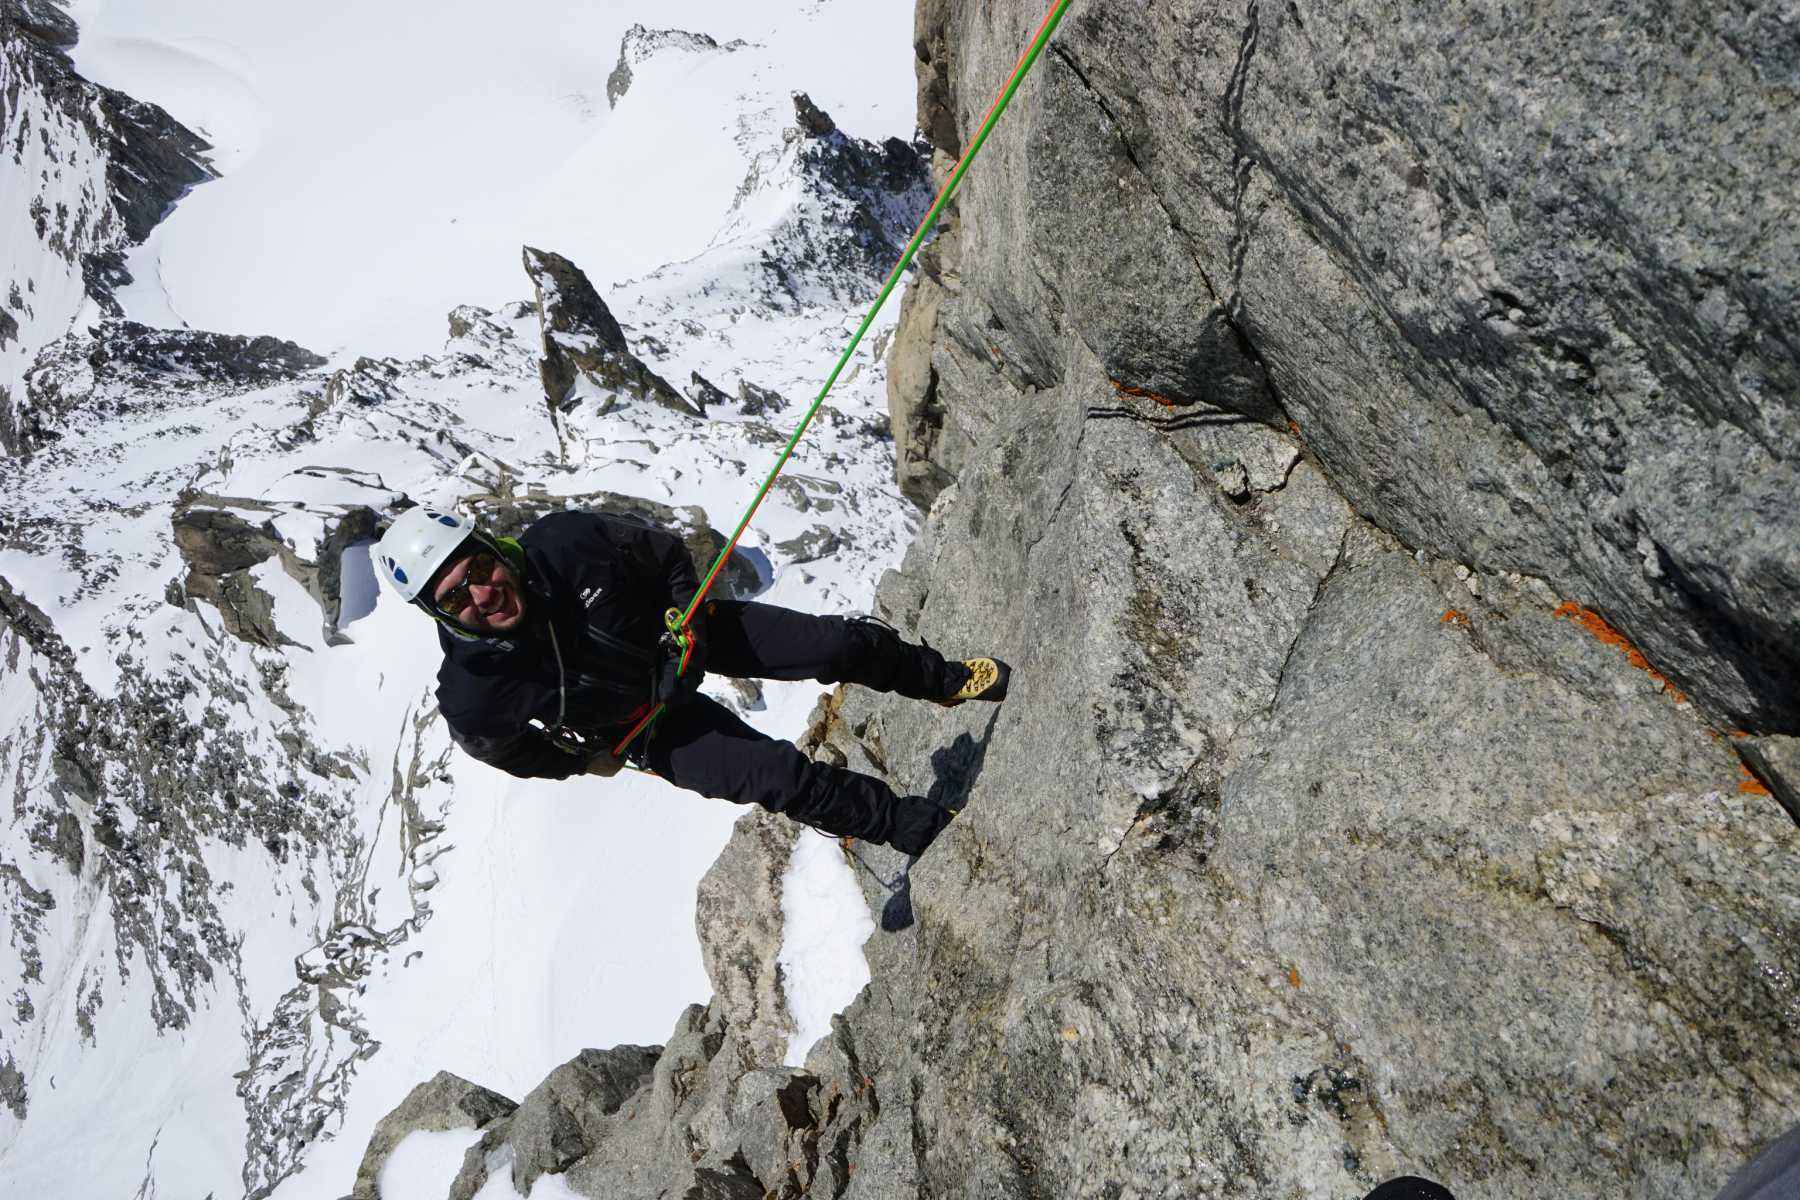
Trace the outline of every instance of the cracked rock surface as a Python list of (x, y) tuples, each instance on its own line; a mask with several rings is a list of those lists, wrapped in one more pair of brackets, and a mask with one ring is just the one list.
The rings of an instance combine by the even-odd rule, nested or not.
[[(1352, 1198), (1401, 1173), (1442, 1179), (1460, 1197), (1707, 1197), (1800, 1112), (1800, 833), (1790, 812), (1800, 711), (1800, 520), (1795, 509), (1800, 358), (1791, 334), (1800, 249), (1778, 193), (1794, 175), (1793, 35), (1758, 9), (1672, 15), (1646, 3), (1402, 11), (1370, 5), (1177, 3), (1075, 7), (994, 137), (909, 292), (889, 371), (900, 483), (930, 518), (879, 596), (879, 615), (951, 654), (996, 653), (1015, 667), (1009, 702), (950, 711), (842, 688), (820, 707), (810, 749), (963, 810), (922, 861), (859, 845), (848, 850), (881, 929), (865, 948), (874, 978), (797, 1073), (706, 1051), (737, 1035), (725, 1004), (690, 1011), (653, 1073), (697, 1071), (632, 1111), (707, 1138), (650, 1149), (660, 1192), (585, 1159), (565, 1179), (584, 1195)], [(1042, 11), (1033, 0), (922, 0), (916, 33), (921, 123), (943, 156), (957, 153)], [(699, 1123), (683, 1098), (737, 1091)]]

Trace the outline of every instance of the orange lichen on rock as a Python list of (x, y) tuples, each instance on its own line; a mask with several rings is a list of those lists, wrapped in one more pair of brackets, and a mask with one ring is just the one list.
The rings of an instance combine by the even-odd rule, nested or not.
[(1125, 385), (1117, 380), (1109, 380), (1115, 391), (1124, 396), (1149, 399), (1164, 407), (1172, 408), (1181, 407), (1181, 402), (1171, 397), (1142, 388)]
[(1654, 668), (1640, 651), (1600, 615), (1571, 601), (1565, 601), (1554, 610), (1553, 615), (1557, 619), (1572, 618), (1592, 635), (1603, 643), (1622, 650), (1632, 666), (1646, 673), (1678, 704), (1686, 703), (1689, 698), (1668, 679)]
[(1291, 966), (1288, 975), (1288, 982), (1291, 988), (1297, 988), (1301, 987), (1302, 981), (1296, 966)]
[(1752, 773), (1748, 766), (1740, 764), (1744, 778), (1738, 783), (1738, 792), (1743, 793), (1757, 795), (1766, 797), (1772, 794), (1766, 785)]
[(1452, 609), (1444, 612), (1440, 619), (1441, 623), (1454, 623), (1467, 628), (1470, 624), (1468, 614)]

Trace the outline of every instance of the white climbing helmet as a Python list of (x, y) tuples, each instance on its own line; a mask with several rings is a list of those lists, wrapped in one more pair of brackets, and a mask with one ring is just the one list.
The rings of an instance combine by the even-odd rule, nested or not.
[(418, 603), (421, 592), (433, 575), (468, 538), (479, 535), (474, 523), (458, 515), (444, 513), (420, 506), (408, 510), (395, 520), (379, 541), (376, 554), (380, 575), (408, 603)]

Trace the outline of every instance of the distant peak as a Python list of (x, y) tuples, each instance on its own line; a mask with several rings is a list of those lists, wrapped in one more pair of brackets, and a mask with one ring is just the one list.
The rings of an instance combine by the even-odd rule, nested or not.
[(723, 50), (729, 52), (744, 46), (745, 42), (738, 40), (722, 45), (709, 35), (674, 29), (652, 30), (641, 24), (633, 24), (623, 37), (618, 62), (608, 79), (607, 92), (610, 106), (615, 107), (628, 90), (633, 76), (632, 68), (660, 54), (674, 51), (693, 53)]

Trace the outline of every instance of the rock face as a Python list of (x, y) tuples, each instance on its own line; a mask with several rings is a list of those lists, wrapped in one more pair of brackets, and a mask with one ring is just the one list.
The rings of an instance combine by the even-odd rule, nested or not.
[[(1409, 14), (1363, 4), (1218, 7), (1183, 2), (1074, 9), (987, 151), (908, 301), (890, 378), (902, 483), (931, 511), (903, 569), (882, 582), (879, 615), (950, 652), (995, 651), (1016, 668), (1006, 705), (947, 711), (843, 688), (821, 709), (809, 745), (963, 811), (922, 861), (854, 847), (882, 931), (866, 947), (874, 979), (800, 1071), (749, 1070), (707, 1047), (738, 1036), (721, 1000), (684, 1018), (616, 1150), (571, 1161), (565, 1180), (581, 1195), (1360, 1197), (1384, 1177), (1426, 1174), (1466, 1199), (1708, 1196), (1800, 1111), (1800, 836), (1790, 811), (1800, 710), (1798, 363), (1791, 332), (1800, 250), (1774, 192), (1795, 176), (1794, 38), (1770, 17), (1708, 12), (1677, 29), (1646, 5), (1550, 6), (1525, 25), (1496, 8)], [(924, 0), (919, 10), (921, 125), (951, 154), (1042, 12), (1032, 0)]]
[[(1793, 733), (1800, 715), (1800, 632), (1794, 624), (1800, 559), (1792, 513), (1800, 351), (1789, 335), (1800, 253), (1792, 225), (1756, 219), (1794, 168), (1788, 34), (1751, 35), (1756, 17), (1713, 13), (1679, 35), (1643, 5), (1620, 2), (1600, 12), (1559, 6), (1526, 32), (1484, 7), (1457, 18), (1259, 5), (1245, 12), (1193, 4), (1138, 6), (1123, 14), (1074, 10), (963, 203), (959, 269), (967, 280), (953, 326), (1038, 386), (1061, 378), (1057, 329), (1078, 329), (1112, 378), (1171, 397), (1297, 423), (1308, 448), (1358, 510), (1409, 545), (1491, 571), (1535, 574), (1606, 618), (1703, 707), (1737, 726)], [(950, 46), (922, 69), (923, 88), (1004, 77), (1030, 6), (1006, 5), (1014, 23), (950, 2), (920, 43)], [(1627, 31), (1590, 55), (1565, 52), (1613, 26)], [(939, 387), (967, 391), (941, 363)]]
[[(967, 789), (965, 814), (911, 875), (912, 932), (871, 943), (876, 982), (845, 1020), (883, 1098), (851, 1193), (1353, 1195), (1402, 1170), (1443, 1178), (1460, 1195), (1704, 1196), (1791, 1119), (1795, 1097), (1796, 829), (1768, 791), (1795, 720), (1795, 509), (1793, 352), (1774, 317), (1800, 284), (1792, 232), (1748, 219), (1791, 166), (1793, 122), (1767, 61), (1738, 57), (1705, 106), (1678, 97), (1735, 32), (1719, 23), (1664, 46), (1656, 22), (1615, 8), (1630, 37), (1552, 72), (1591, 17), (1568, 10), (1528, 34), (1470, 14), (1455, 31), (1303, 5), (1232, 11), (1179, 4), (1073, 12), (993, 141), (906, 314), (891, 374), (903, 475), (936, 507), (903, 572), (884, 586), (885, 615), (942, 647), (994, 647), (1019, 669), (1001, 713), (940, 715), (850, 692), (826, 739), (893, 765), (896, 787)], [(1037, 15), (1031, 4), (922, 6), (921, 97), (965, 96), (1002, 77)], [(1736, 155), (1767, 142), (1777, 168), (1745, 176)], [(1526, 145), (1552, 147), (1556, 170), (1532, 168)], [(1671, 154), (1685, 163), (1679, 182), (1649, 166)], [(1019, 580), (1003, 593), (964, 580)]]
[(561, 255), (525, 247), (524, 266), (535, 290), (542, 331), (541, 371), (546, 399), (553, 414), (571, 409), (586, 399), (596, 399), (602, 414), (621, 398), (651, 401), (688, 416), (705, 415), (632, 353), (620, 326), (582, 271)]
[(114, 419), (131, 414), (134, 404), (171, 392), (236, 391), (297, 379), (326, 364), (326, 359), (294, 343), (268, 336), (249, 337), (188, 330), (153, 329), (127, 320), (108, 320), (49, 346), (25, 375), (25, 400), (10, 423), (0, 423), (0, 442), (13, 454), (27, 454), (60, 436), (65, 425), (78, 414), (93, 419)]
[(250, 578), (249, 569), (281, 554), (286, 548), (267, 518), (256, 525), (230, 509), (187, 506), (177, 512), (173, 521), (175, 542), (189, 568), (182, 587), (186, 596), (216, 604), (227, 631), (245, 641), (272, 647), (288, 641), (275, 624), (272, 599)]
[[(66, 52), (79, 38), (76, 24), (55, 0), (6, 0), (0, 7), (0, 39), (11, 79), (4, 98), (9, 127), (18, 133), (17, 144), (7, 148), (14, 163), (23, 167), (26, 142), (48, 143), (27, 121), (15, 126), (10, 118), (28, 110), (22, 93), (34, 89), (50, 101), (59, 115), (81, 123), (107, 160), (105, 194), (88, 197), (94, 206), (91, 213), (45, 212), (42, 221), (72, 235), (63, 242), (70, 252), (107, 256), (120, 247), (82, 247), (71, 221), (102, 216), (101, 228), (117, 220), (120, 234), (131, 243), (142, 241), (188, 188), (215, 176), (204, 156), (212, 147), (158, 108), (111, 89), (96, 86), (76, 74)], [(86, 269), (90, 275), (118, 265), (90, 260)]]
[(56, 0), (0, 0), (0, 125), (6, 132), (0, 164), (9, 185), (0, 193), (0, 221), (15, 232), (0, 250), (0, 278), (7, 288), (0, 298), (0, 444), (16, 454), (31, 422), (18, 411), (25, 403), (23, 376), (44, 346), (67, 333), (70, 323), (90, 300), (113, 317), (120, 314), (112, 292), (131, 278), (124, 268), (124, 253), (143, 238), (188, 188), (214, 175), (205, 158), (207, 144), (155, 106), (94, 85), (77, 75), (66, 52), (79, 36), (75, 23)]

